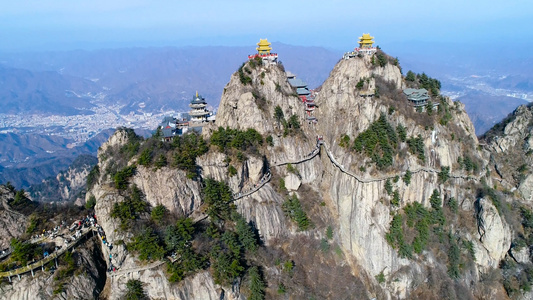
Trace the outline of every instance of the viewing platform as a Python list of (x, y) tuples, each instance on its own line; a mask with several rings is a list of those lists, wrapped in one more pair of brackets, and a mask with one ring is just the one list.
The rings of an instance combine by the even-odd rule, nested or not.
[(193, 110), (195, 111), (190, 111), (189, 114), (191, 116), (197, 117), (206, 116), (210, 114), (210, 111), (206, 110), (201, 111), (199, 110)]
[(278, 58), (278, 54), (276, 53), (271, 53), (267, 54), (256, 54), (248, 55), (248, 59), (255, 59), (257, 57), (261, 57), (263, 59), (276, 59)]
[(206, 104), (204, 103), (191, 103), (190, 102), (189, 107), (194, 109), (198, 108), (202, 108), (206, 107)]

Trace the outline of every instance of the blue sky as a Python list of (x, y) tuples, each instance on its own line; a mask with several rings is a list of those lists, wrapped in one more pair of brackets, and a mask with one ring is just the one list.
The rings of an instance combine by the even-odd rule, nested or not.
[(34, 50), (83, 49), (132, 46), (245, 45), (255, 44), (260, 37), (289, 44), (321, 46), (339, 50), (354, 47), (358, 35), (369, 31), (380, 45), (417, 41), (452, 43), (495, 43), (499, 42), (516, 43), (533, 39), (533, 1), (517, 0), (500, 1), (486, 0), (451, 0), (447, 1), (395, 0), (351, 1), (345, 0), (273, 1), (236, 0), (214, 1), (198, 0), (194, 1), (102, 0), (30, 0), (18, 1), (0, 0), (0, 51)]

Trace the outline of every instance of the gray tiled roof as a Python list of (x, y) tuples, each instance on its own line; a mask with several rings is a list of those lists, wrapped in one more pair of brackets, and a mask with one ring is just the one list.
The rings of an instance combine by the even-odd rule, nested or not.
[(193, 96), (193, 101), (192, 99), (191, 104), (206, 104), (206, 102), (204, 98), (200, 95), (196, 96), (197, 95)]
[(290, 78), (289, 80), (288, 78), (289, 84), (293, 87), (297, 87), (297, 88), (301, 87), (305, 87), (308, 85), (304, 81), (298, 78)]
[(297, 88), (297, 94), (300, 95), (309, 95), (310, 93), (310, 91), (306, 88)]
[(404, 94), (409, 98), (407, 99), (414, 101), (425, 100), (429, 99), (428, 91), (425, 89), (416, 89), (408, 88), (403, 90)]
[(175, 135), (175, 134), (172, 128), (163, 128), (162, 131), (163, 135), (166, 139), (166, 137), (171, 137)]

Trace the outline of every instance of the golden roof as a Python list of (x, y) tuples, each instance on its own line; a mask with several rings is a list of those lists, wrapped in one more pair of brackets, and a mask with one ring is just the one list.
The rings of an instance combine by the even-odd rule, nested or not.
[(363, 33), (363, 36), (359, 37), (359, 40), (362, 41), (370, 41), (375, 38), (369, 35), (371, 34), (367, 34)]
[(375, 38), (369, 35), (371, 34), (367, 34), (363, 33), (364, 34), (360, 37), (359, 38), (359, 43), (360, 47), (366, 46), (365, 47), (371, 46), (369, 47), (371, 47), (374, 42), (373, 39)]
[(261, 53), (265, 53), (263, 52), (269, 53), (272, 48), (270, 47), (271, 43), (269, 43), (267, 39), (260, 39), (259, 43), (257, 43), (258, 47), (255, 49)]

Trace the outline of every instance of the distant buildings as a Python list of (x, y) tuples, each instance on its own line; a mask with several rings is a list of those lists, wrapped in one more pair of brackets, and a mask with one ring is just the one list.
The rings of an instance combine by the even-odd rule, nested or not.
[(263, 63), (277, 64), (278, 54), (276, 53), (271, 53), (272, 48), (270, 47), (271, 43), (269, 43), (267, 39), (260, 39), (259, 43), (257, 43), (258, 48), (257, 46), (256, 50), (258, 51), (256, 54), (248, 55), (248, 59), (250, 60), (259, 57), (263, 60)]

